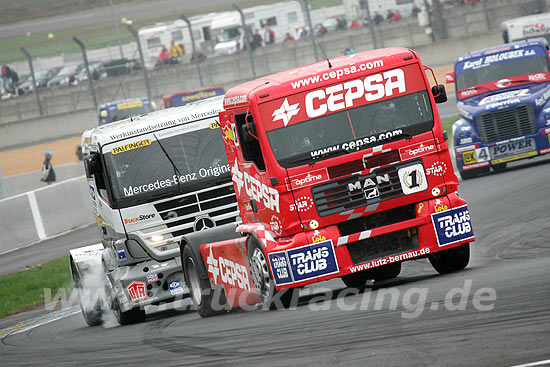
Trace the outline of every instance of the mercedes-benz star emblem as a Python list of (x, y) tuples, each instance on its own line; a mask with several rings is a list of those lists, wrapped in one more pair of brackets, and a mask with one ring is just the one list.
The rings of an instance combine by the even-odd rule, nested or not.
[(215, 224), (214, 220), (209, 217), (205, 216), (204, 216), (197, 218), (197, 219), (194, 223), (194, 230), (196, 231), (200, 231), (207, 230), (207, 229), (215, 227), (216, 224)]

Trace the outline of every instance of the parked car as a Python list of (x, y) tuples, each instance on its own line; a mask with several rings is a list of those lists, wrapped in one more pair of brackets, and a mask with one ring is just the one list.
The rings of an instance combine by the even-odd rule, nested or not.
[(333, 17), (325, 19), (322, 23), (320, 23), (315, 25), (314, 27), (314, 31), (316, 35), (323, 35), (319, 33), (323, 25), (325, 29), (324, 33), (333, 32), (337, 30), (338, 28), (338, 17)]
[[(89, 62), (89, 69), (93, 80), (103, 79), (107, 77), (107, 73), (104, 62), (100, 61)], [(88, 77), (86, 69), (84, 64), (82, 64), (81, 70), (75, 77), (76, 81), (80, 83), (80, 82), (87, 81)]]
[(119, 59), (102, 62), (106, 72), (109, 77), (129, 74), (141, 69), (141, 65), (134, 59), (130, 59), (122, 58), (124, 59)]
[[(47, 86), (47, 82), (51, 79), (57, 75), (62, 68), (61, 66), (57, 66), (47, 70), (42, 70), (35, 72), (35, 76), (36, 84), (39, 88), (43, 88)], [(18, 86), (21, 94), (31, 93), (34, 89), (32, 86), (32, 77), (29, 75), (27, 79), (25, 80)]]
[(57, 75), (47, 82), (47, 87), (62, 85), (73, 85), (79, 83), (76, 79), (76, 75), (80, 73), (83, 68), (84, 70), (84, 63), (81, 64), (64, 66)]

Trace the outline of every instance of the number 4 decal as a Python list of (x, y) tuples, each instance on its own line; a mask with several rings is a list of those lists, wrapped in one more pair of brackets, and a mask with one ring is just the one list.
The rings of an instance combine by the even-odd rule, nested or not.
[(424, 169), (422, 164), (416, 164), (409, 166), (398, 169), (398, 173), (402, 188), (404, 194), (407, 195), (425, 190), (428, 188), (427, 180)]

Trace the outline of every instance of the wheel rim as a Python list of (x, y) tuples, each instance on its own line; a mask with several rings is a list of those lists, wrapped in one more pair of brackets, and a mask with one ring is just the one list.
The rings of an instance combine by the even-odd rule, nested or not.
[(201, 303), (201, 293), (202, 289), (201, 289), (199, 277), (197, 272), (195, 264), (192, 258), (188, 258), (186, 265), (186, 270), (188, 282), (188, 286), (190, 290), (193, 302), (198, 305), (202, 304)]
[(255, 287), (260, 294), (260, 297), (265, 300), (269, 297), (270, 293), (271, 285), (271, 280), (269, 272), (268, 267), (267, 261), (261, 249), (255, 246), (251, 259), (251, 272), (253, 283)]

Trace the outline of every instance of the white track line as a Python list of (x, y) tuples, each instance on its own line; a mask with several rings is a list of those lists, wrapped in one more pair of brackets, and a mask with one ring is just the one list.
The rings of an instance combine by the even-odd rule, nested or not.
[(546, 360), (535, 362), (518, 365), (512, 366), (510, 367), (527, 367), (546, 366), (550, 366), (550, 359)]
[(11, 326), (1, 329), (0, 330), (0, 338), (28, 331), (37, 327), (43, 325), (71, 316), (80, 312), (80, 306), (75, 306), (55, 311), (50, 313), (42, 316), (23, 321)]

